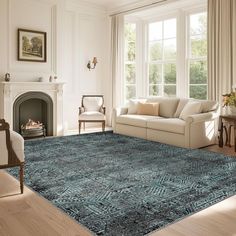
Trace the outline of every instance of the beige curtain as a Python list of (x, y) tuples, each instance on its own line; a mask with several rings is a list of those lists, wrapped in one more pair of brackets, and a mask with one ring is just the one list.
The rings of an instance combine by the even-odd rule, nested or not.
[(122, 96), (122, 88), (123, 66), (123, 62), (124, 40), (124, 16), (122, 15), (115, 15), (117, 16), (112, 16), (111, 21), (111, 68), (112, 90), (112, 108), (120, 106), (120, 104)]
[(213, 99), (218, 101), (222, 101), (222, 94), (230, 92), (232, 89), (233, 84), (236, 84), (236, 0), (208, 0), (208, 78), (209, 82), (208, 93), (209, 99)]

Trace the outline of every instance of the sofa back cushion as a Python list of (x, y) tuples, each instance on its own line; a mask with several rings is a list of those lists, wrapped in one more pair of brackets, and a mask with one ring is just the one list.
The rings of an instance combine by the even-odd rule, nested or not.
[(149, 97), (146, 102), (149, 103), (159, 103), (159, 116), (169, 118), (173, 118), (177, 108), (179, 102), (179, 98), (175, 98), (161, 97)]
[(140, 115), (145, 115), (158, 116), (159, 114), (159, 103), (146, 103), (140, 102), (138, 103), (137, 114)]

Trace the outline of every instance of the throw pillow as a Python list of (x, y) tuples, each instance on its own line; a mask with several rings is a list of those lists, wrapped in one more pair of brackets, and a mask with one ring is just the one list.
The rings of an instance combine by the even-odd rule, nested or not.
[(176, 111), (174, 115), (174, 118), (179, 118), (180, 115), (183, 109), (187, 103), (188, 103), (189, 99), (183, 98), (181, 98), (177, 107)]
[(144, 103), (140, 102), (138, 103), (137, 114), (141, 115), (145, 115), (158, 116), (159, 114), (159, 103)]
[(201, 111), (201, 102), (188, 102), (184, 107), (181, 113), (180, 114), (180, 119), (186, 120), (190, 115), (199, 114)]
[(138, 101), (136, 100), (131, 100), (129, 101), (128, 114), (136, 114), (137, 112), (138, 105)]
[(145, 102), (146, 100), (147, 99), (143, 99), (139, 98), (141, 99), (130, 99), (129, 101), (128, 108), (128, 112), (126, 113), (131, 114), (137, 114), (138, 102)]

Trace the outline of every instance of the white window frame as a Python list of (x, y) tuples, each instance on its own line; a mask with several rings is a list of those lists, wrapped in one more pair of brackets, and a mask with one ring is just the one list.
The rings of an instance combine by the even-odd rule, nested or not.
[[(163, 42), (167, 39), (162, 38), (160, 41), (162, 41), (162, 60), (155, 61), (153, 64), (158, 64), (162, 65), (162, 83), (160, 84), (156, 84), (161, 86), (161, 91), (160, 96), (164, 96), (164, 86), (167, 85), (175, 85), (176, 87), (176, 97), (177, 95), (177, 71), (178, 51), (177, 49), (178, 45), (178, 40), (177, 36), (178, 24), (178, 16), (177, 12), (173, 12), (175, 13), (167, 14), (157, 17), (153, 18), (147, 21), (146, 22), (147, 31), (146, 32), (146, 36), (147, 40), (146, 45), (146, 56), (145, 60), (146, 68), (146, 91), (145, 95), (147, 96), (151, 96), (149, 93), (149, 89), (150, 85), (149, 80), (149, 64), (151, 64), (151, 61), (149, 61), (149, 47), (150, 43), (149, 38), (149, 24), (159, 22), (163, 22), (167, 20), (174, 19), (172, 18), (176, 19), (176, 59), (163, 59), (164, 51), (164, 46)], [(176, 64), (176, 84), (165, 84), (164, 81), (164, 64)], [(164, 28), (162, 25), (162, 35), (164, 35)]]
[[(207, 12), (207, 6), (206, 2), (201, 1), (200, 3), (196, 3), (195, 6), (177, 6), (176, 9), (172, 10), (167, 14), (160, 12), (153, 17), (140, 18), (127, 16), (125, 18), (125, 23), (136, 23), (136, 89), (136, 97), (141, 98), (149, 96), (149, 73), (148, 75), (149, 67), (149, 32), (148, 28), (149, 23), (154, 23), (154, 22), (167, 20), (172, 18), (176, 18), (176, 45), (177, 49), (176, 54), (176, 97), (188, 98), (190, 85), (189, 76), (190, 75), (189, 70), (190, 66), (189, 62), (190, 58), (189, 56), (190, 50), (189, 51), (190, 39), (189, 32), (190, 23), (189, 19), (191, 14), (195, 14), (203, 12)], [(123, 76), (122, 85), (123, 90), (122, 95), (122, 103), (123, 105), (126, 99), (125, 94), (125, 75)], [(207, 61), (206, 57), (203, 59)], [(162, 82), (162, 87), (164, 84)], [(122, 70), (125, 71), (125, 68)]]
[[(186, 38), (187, 42), (186, 49), (186, 63), (187, 63), (186, 67), (187, 69), (185, 78), (186, 76), (187, 80), (187, 97), (190, 98), (190, 86), (191, 86), (195, 85), (195, 84), (190, 84), (190, 66), (191, 62), (193, 62), (206, 61), (207, 64), (207, 56), (208, 55), (201, 57), (191, 57), (191, 46), (190, 23), (190, 16), (195, 14), (207, 12), (207, 8), (205, 7), (197, 7), (199, 8), (194, 8), (187, 11), (186, 12)], [(196, 84), (197, 85), (195, 86), (200, 86), (202, 85), (207, 86), (207, 93), (206, 100), (208, 97), (208, 79), (206, 84)], [(206, 36), (206, 41), (207, 39), (207, 34)]]

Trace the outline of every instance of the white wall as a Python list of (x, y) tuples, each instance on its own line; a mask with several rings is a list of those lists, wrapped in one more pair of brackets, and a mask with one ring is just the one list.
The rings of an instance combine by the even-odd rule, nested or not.
[[(50, 78), (48, 76), (56, 74), (58, 77), (58, 81), (65, 81), (64, 104), (64, 123), (65, 129), (73, 129), (77, 128), (78, 108), (83, 94), (104, 94), (106, 99), (112, 96), (106, 86), (109, 82), (109, 21), (105, 9), (81, 2), (78, 0), (0, 0), (0, 27), (1, 31), (0, 44), (0, 77), (3, 81), (4, 73), (10, 72), (13, 81), (36, 81), (40, 77)], [(47, 32), (47, 63), (27, 62), (17, 61), (17, 28), (23, 28)], [(95, 55), (98, 59), (98, 64), (95, 70), (89, 71), (86, 67), (88, 60), (91, 60)]]

